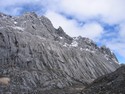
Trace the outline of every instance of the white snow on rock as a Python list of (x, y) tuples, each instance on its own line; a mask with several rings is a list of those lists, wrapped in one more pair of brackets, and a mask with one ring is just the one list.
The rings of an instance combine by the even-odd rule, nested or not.
[(115, 60), (115, 63), (119, 64), (118, 60), (117, 62), (116, 59), (112, 58), (113, 60), (114, 62)]
[(63, 39), (63, 37), (58, 37), (61, 39)]
[(113, 62), (109, 62), (112, 64), (113, 64)]
[(74, 41), (73, 41), (70, 46), (77, 47), (78, 46), (78, 42)]
[(64, 44), (63, 46), (65, 47), (69, 47), (69, 44), (65, 43)]
[(94, 53), (96, 52), (93, 50), (87, 49), (89, 48), (83, 49), (84, 48), (80, 49), (82, 48), (79, 49), (82, 50), (89, 52)]
[(16, 26), (11, 28), (16, 29), (23, 31), (24, 29), (24, 28)]
[(108, 56), (106, 55), (103, 56), (107, 59), (105, 60), (109, 60)]
[(16, 20), (14, 23), (15, 24), (17, 24)]
[(81, 51), (83, 51), (83, 48), (80, 48)]

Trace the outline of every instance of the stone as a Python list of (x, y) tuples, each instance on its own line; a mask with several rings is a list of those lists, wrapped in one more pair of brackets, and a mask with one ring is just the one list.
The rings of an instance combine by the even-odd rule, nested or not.
[[(27, 13), (21, 16), (16, 17), (12, 17), (8, 15), (0, 14), (2, 17), (0, 15), (0, 71), (0, 75), (4, 75), (10, 78), (10, 85), (6, 87), (1, 89), (3, 93), (9, 92), (13, 94), (17, 94), (18, 91), (20, 93), (18, 94), (41, 92), (58, 88), (63, 88), (72, 86), (76, 84), (83, 84), (83, 87), (84, 86), (90, 83), (95, 79), (103, 75), (114, 71), (118, 68), (120, 67), (120, 66), (114, 54), (111, 54), (111, 52), (108, 48), (108, 52), (107, 54), (107, 49), (102, 49), (97, 46), (93, 41), (87, 38), (80, 37), (74, 38), (71, 37), (66, 34), (60, 26), (57, 30), (54, 28), (50, 20), (47, 18), (43, 16), (37, 16), (34, 12), (32, 13)], [(72, 44), (74, 40), (77, 45), (73, 46)], [(68, 44), (65, 47), (64, 44)], [(62, 39), (59, 38), (62, 37)], [(104, 56), (106, 55), (107, 57)]]
[(105, 75), (98, 78), (88, 86), (84, 89), (83, 89), (81, 94), (125, 94), (125, 65), (122, 65), (121, 67), (116, 70), (116, 71)]

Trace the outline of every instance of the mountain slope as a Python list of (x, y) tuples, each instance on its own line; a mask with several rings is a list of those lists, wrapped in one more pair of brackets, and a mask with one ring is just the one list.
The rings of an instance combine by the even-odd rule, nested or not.
[(85, 85), (92, 82), (95, 79), (100, 76), (111, 72), (116, 70), (119, 66), (118, 62), (115, 56), (108, 48), (104, 47), (97, 47), (97, 45), (91, 40), (87, 38), (79, 37), (73, 38), (69, 36), (65, 33), (61, 27), (57, 29), (55, 29), (49, 19), (43, 16), (40, 17), (36, 15), (36, 14), (32, 12), (33, 13), (27, 13), (23, 15), (18, 17), (14, 17), (0, 13), (0, 69), (0, 75), (8, 76), (11, 80), (9, 86), (2, 89), (2, 93), (8, 91), (13, 93), (16, 92), (21, 92), (19, 93), (28, 92), (33, 92), (41, 90), (43, 91), (45, 90), (49, 90), (55, 88), (61, 88), (74, 85), (75, 84), (81, 84)]
[(100, 77), (97, 79), (84, 90), (82, 94), (125, 94), (125, 65), (122, 66), (114, 72)]

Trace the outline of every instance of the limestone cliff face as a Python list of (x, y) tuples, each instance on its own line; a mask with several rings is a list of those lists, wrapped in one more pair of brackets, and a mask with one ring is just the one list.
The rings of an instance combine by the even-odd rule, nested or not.
[(72, 38), (65, 33), (61, 27), (57, 29), (55, 29), (49, 19), (43, 16), (39, 17), (34, 13), (27, 13), (19, 17), (14, 17), (10, 16), (0, 13), (0, 75), (4, 75), (10, 77), (11, 81), (10, 82), (10, 86), (7, 87), (2, 89), (2, 92), (8, 91), (9, 92), (15, 92), (22, 91), (19, 93), (27, 92), (31, 91), (46, 90), (54, 88), (61, 88), (75, 84), (81, 84), (81, 83), (85, 85), (91, 82), (98, 77), (116, 70), (119, 66), (118, 62), (115, 56), (108, 48), (104, 47), (99, 48), (93, 41), (87, 38), (79, 37)]

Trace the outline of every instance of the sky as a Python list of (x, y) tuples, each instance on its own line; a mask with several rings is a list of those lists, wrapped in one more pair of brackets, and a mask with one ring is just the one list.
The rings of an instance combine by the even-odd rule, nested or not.
[(125, 63), (125, 4), (125, 0), (0, 0), (0, 12), (12, 15), (14, 16), (21, 15), (26, 12), (35, 12), (39, 15), (44, 15), (50, 19), (56, 29), (57, 28), (60, 26), (62, 27), (67, 34), (73, 37), (81, 36), (83, 37), (87, 37), (91, 39), (96, 42), (99, 46), (104, 45), (105, 45), (111, 49), (114, 52), (118, 59), (120, 63)]

